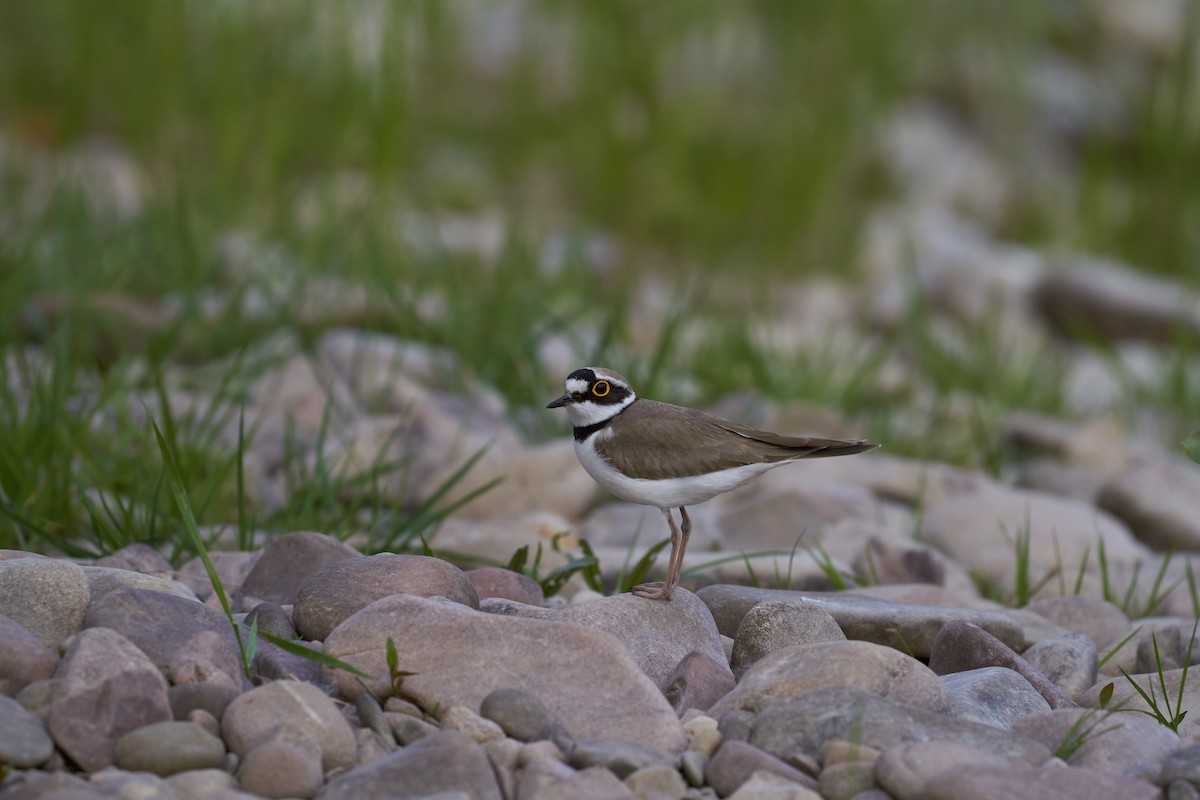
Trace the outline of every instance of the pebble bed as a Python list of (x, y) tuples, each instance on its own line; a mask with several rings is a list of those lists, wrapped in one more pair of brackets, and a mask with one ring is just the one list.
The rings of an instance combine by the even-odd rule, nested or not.
[[(229, 533), (211, 529), (212, 557), (242, 633), (240, 643), (199, 558), (173, 564), (162, 550), (136, 543), (93, 561), (0, 550), (0, 800), (214, 800), (306, 798), (817, 800), (1200, 800), (1200, 658), (1193, 556), (1200, 551), (1200, 471), (1170, 441), (1179, 409), (1125, 413), (1130, 395), (1177, 379), (1185, 396), (1200, 396), (1200, 360), (1175, 351), (1178, 342), (1200, 340), (1200, 295), (1187, 287), (1099, 257), (1034, 251), (997, 238), (1021, 191), (1052, 193), (1064, 175), (1043, 169), (1084, 130), (1121, 122), (1121, 107), (1096, 117), (1102, 85), (1064, 62), (1040, 77), (1056, 108), (1029, 149), (1029, 169), (1015, 172), (964, 127), (924, 103), (902, 108), (881, 126), (879, 154), (901, 197), (867, 221), (860, 286), (818, 282), (778, 286), (779, 307), (754, 315), (753, 335), (797, 354), (817, 342), (846, 362), (904, 331), (915, 295), (929, 308), (928, 336), (948, 353), (973, 352), (973, 332), (995, 322), (996, 353), (1029, 354), (1063, 386), (1065, 418), (1018, 412), (997, 421), (993, 445), (1028, 455), (1001, 475), (902, 457), (889, 450), (789, 466), (691, 510), (694, 528), (682, 585), (670, 603), (593, 592), (577, 576), (552, 598), (531, 577), (494, 566), (467, 569), (433, 556), (368, 552), (374, 539), (306, 531), (254, 536), (253, 550), (237, 550)], [(531, 441), (520, 415), (444, 350), (352, 327), (381, 313), (367, 288), (330, 279), (293, 287), (311, 346), (284, 332), (249, 348), (265, 366), (245, 392), (246, 490), (264, 511), (288, 507), (288, 458), (347, 476), (403, 459), (405, 476), (376, 487), (390, 507), (417, 507), (476, 453), (474, 470), (442, 499), (451, 503), (497, 477), (504, 481), (461, 507), (437, 531), (434, 547), (482, 563), (506, 563), (520, 547), (541, 548), (543, 576), (586, 538), (610, 580), (663, 524), (657, 510), (606, 501), (577, 462), (567, 429), (557, 441)], [(908, 436), (977, 442), (978, 397), (946, 395), (919, 367), (920, 341), (872, 376), (874, 390), (911, 410), (895, 422)], [(1093, 3), (1121, 64), (1156, 58), (1178, 39), (1168, 3)], [(240, 303), (247, 318), (274, 305), (255, 236), (233, 231), (223, 241), (219, 267), (239, 291), (205, 298), (223, 314)], [(172, 366), (162, 393), (130, 394), (112, 414), (158, 420), (164, 396), (182, 421), (218, 402), (201, 388), (228, 365)], [(714, 412), (781, 431), (855, 437), (863, 432), (834, 411), (735, 398)], [(172, 324), (170, 305), (111, 295), (80, 300), (105, 327), (137, 337)], [(548, 333), (528, 373), (567, 375), (588, 351), (586, 331), (576, 340)], [(648, 278), (630, 314), (646, 353), (673, 291)], [(54, 360), (33, 343), (1, 361), (11, 397), (30, 401), (18, 367), (48, 371)], [(362, 675), (329, 666), (258, 637), (244, 659), (250, 627), (350, 665)], [(138, 209), (136, 169), (116, 152), (102, 164)], [(31, 315), (51, 329), (64, 315), (54, 297), (37, 298)], [(214, 434), (212, 446), (234, 452), (240, 439), (233, 411)], [(684, 320), (680, 348), (711, 323), (699, 313)], [(1133, 684), (1154, 695), (1161, 721)], [(114, 204), (100, 182), (97, 206)]]

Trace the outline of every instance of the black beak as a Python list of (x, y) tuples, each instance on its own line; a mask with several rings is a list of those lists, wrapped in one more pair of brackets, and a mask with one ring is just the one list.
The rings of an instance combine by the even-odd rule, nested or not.
[(551, 409), (558, 408), (569, 404), (572, 402), (570, 394), (565, 393), (564, 394), (555, 399), (548, 404), (546, 408)]

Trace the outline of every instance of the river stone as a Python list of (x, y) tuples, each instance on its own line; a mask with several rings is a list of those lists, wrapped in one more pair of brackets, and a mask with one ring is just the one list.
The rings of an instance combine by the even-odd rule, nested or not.
[(732, 740), (724, 742), (707, 764), (704, 774), (707, 783), (723, 797), (729, 796), (747, 781), (755, 772), (766, 771), (810, 789), (816, 788), (817, 781), (778, 758), (745, 742)]
[(934, 639), (947, 623), (958, 620), (971, 621), (1013, 647), (1023, 648), (1028, 642), (1022, 625), (1010, 614), (999, 611), (900, 603), (847, 592), (804, 592), (719, 584), (702, 588), (696, 593), (709, 607), (721, 634), (734, 637), (746, 613), (760, 601), (777, 601), (797, 605), (812, 605), (828, 611), (848, 639), (872, 642), (905, 651), (917, 658), (928, 657)]
[(621, 779), (642, 768), (676, 762), (676, 754), (623, 739), (604, 738), (580, 742), (571, 750), (566, 762), (574, 768), (581, 769), (597, 766), (603, 766)]
[(818, 689), (772, 704), (757, 715), (751, 723), (750, 743), (780, 758), (793, 759), (800, 752), (817, 759), (828, 741), (837, 739), (850, 740), (881, 750), (906, 741), (955, 742), (994, 753), (1007, 759), (1036, 764), (1050, 758), (1049, 748), (1023, 737), (980, 723), (952, 718), (942, 713), (912, 706), (896, 700), (880, 697), (857, 688), (835, 686)]
[(176, 792), (180, 800), (226, 800), (227, 796), (220, 793), (224, 792), (235, 791), (238, 785), (235, 777), (223, 769), (201, 769), (177, 773), (167, 778), (167, 782)]
[(116, 743), (124, 734), (148, 724), (169, 721), (172, 717), (167, 692), (167, 683), (160, 672), (141, 650), (116, 631), (106, 628), (92, 628), (80, 632), (72, 640), (54, 677), (62, 681), (65, 691), (53, 700), (48, 711), (47, 726), (58, 747), (85, 770), (93, 772), (111, 764)]
[(263, 550), (239, 588), (234, 593), (234, 608), (243, 608), (242, 603), (249, 597), (255, 602), (270, 602), (280, 605), (296, 604), (299, 590), (312, 575), (329, 564), (348, 559), (361, 559), (363, 555), (348, 545), (328, 535), (306, 531), (289, 533), (277, 538)]
[(940, 675), (993, 666), (1004, 667), (1018, 673), (1041, 694), (1051, 708), (1074, 707), (1074, 702), (1053, 683), (1013, 650), (984, 630), (965, 622), (953, 622), (946, 625), (935, 640), (929, 660), (929, 668)]
[(355, 800), (366, 797), (386, 797), (395, 800), (415, 800), (445, 793), (461, 792), (473, 800), (503, 800), (491, 766), (483, 748), (466, 734), (455, 731), (443, 731), (423, 739), (392, 754), (346, 773), (327, 784), (316, 796), (321, 800)]
[(1177, 341), (1180, 334), (1200, 334), (1200, 303), (1194, 295), (1169, 280), (1141, 272), (1119, 263), (1093, 258), (1073, 256), (1061, 258), (1055, 269), (1048, 270), (1035, 288), (1033, 298), (1038, 311), (1052, 327), (1064, 335), (1081, 336), (1090, 342), (1095, 336), (1110, 342), (1130, 339), (1154, 341), (1165, 345)]
[(1180, 736), (1151, 718), (1140, 714), (1100, 711), (1093, 709), (1060, 709), (1031, 714), (1015, 722), (1010, 729), (1055, 750), (1070, 739), (1079, 745), (1066, 761), (1073, 766), (1088, 767), (1110, 774), (1132, 776), (1133, 771), (1146, 764), (1159, 764), (1184, 745)]
[(539, 583), (526, 575), (501, 567), (482, 567), (466, 571), (467, 577), (475, 588), (481, 602), (487, 598), (500, 598), (514, 601), (525, 605), (542, 606), (545, 601), (544, 591)]
[(667, 689), (679, 663), (693, 651), (701, 651), (719, 665), (726, 665), (724, 648), (711, 614), (705, 604), (691, 592), (681, 588), (673, 596), (671, 602), (651, 603), (630, 594), (605, 597), (560, 608), (547, 608), (523, 605), (509, 601), (493, 600), (483, 604), (483, 610), (507, 615), (572, 623), (609, 632), (621, 642), (641, 668), (661, 690)]
[(235, 687), (222, 683), (205, 682), (203, 683), (187, 683), (170, 686), (167, 691), (174, 719), (180, 721), (185, 720), (193, 711), (202, 710), (220, 721), (226, 707), (240, 692), (240, 687)]
[(259, 633), (264, 633), (290, 641), (298, 637), (291, 620), (291, 616), (278, 604), (270, 601), (264, 601), (254, 606), (246, 615), (243, 621), (246, 630), (254, 626)]
[(940, 741), (921, 741), (917, 742), (902, 742), (885, 750), (875, 762), (874, 771), (877, 784), (896, 798), (903, 800), (922, 797), (926, 786), (932, 779), (949, 769), (972, 769), (977, 765), (1002, 767), (1013, 766), (1012, 762), (989, 751), (954, 742)]
[(49, 678), (54, 674), (60, 659), (58, 653), (48, 647), (37, 637), (22, 625), (0, 613), (0, 695), (15, 696), (26, 685), (32, 682)]
[(164, 777), (188, 770), (215, 768), (222, 765), (226, 751), (222, 741), (192, 722), (162, 722), (141, 727), (124, 735), (116, 742), (114, 757), (115, 765), (128, 771), (148, 772)]
[(293, 621), (297, 630), (307, 639), (323, 641), (338, 624), (362, 608), (380, 598), (401, 593), (425, 597), (441, 596), (475, 609), (479, 607), (478, 597), (470, 581), (460, 569), (440, 559), (416, 555), (398, 555), (385, 553), (362, 558), (345, 559), (328, 565), (311, 575), (300, 589), (293, 611)]
[(1157, 550), (1177, 549), (1183, 551), (1200, 550), (1200, 470), (1184, 459), (1132, 463), (1109, 479), (1098, 494), (1097, 505), (1123, 521), (1139, 539)]
[(1025, 678), (1013, 670), (1001, 667), (984, 667), (945, 675), (942, 680), (954, 696), (954, 716), (988, 724), (1003, 729), (1010, 729), (1015, 722), (1025, 716), (1037, 712), (1050, 710), (1049, 704)]
[(88, 586), (89, 594), (89, 608), (112, 591), (123, 589), (132, 588), (162, 592), (191, 601), (198, 600), (193, 592), (183, 583), (157, 576), (121, 569), (106, 568), (97, 566), (82, 566)]
[(529, 741), (539, 730), (554, 721), (549, 712), (536, 695), (522, 690), (507, 688), (499, 688), (489, 693), (481, 702), (480, 715), (497, 723), (507, 735), (521, 741)]
[(1015, 567), (1013, 538), (1019, 533), (1028, 533), (1031, 579), (1035, 581), (1061, 564), (1071, 565), (1080, 564), (1086, 552), (1094, 555), (1097, 539), (1104, 539), (1109, 564), (1128, 565), (1148, 556), (1150, 551), (1135, 539), (1127, 527), (1112, 515), (1085, 502), (1034, 491), (1001, 487), (990, 488), (958, 496), (930, 509), (923, 518), (920, 539), (944, 551), (959, 564), (1003, 586), (1012, 586)]
[(143, 651), (160, 670), (171, 675), (173, 684), (214, 681), (240, 687), (242, 679), (241, 659), (231, 624), (222, 614), (195, 600), (148, 589), (126, 588), (110, 592), (91, 604), (85, 619), (85, 628), (107, 628), (117, 631)]
[(780, 702), (822, 687), (838, 686), (859, 688), (881, 697), (895, 699), (915, 707), (948, 714), (954, 708), (952, 695), (933, 671), (912, 657), (882, 645), (858, 641), (841, 641), (789, 646), (775, 651), (763, 658), (748, 670), (737, 687), (714, 705), (708, 713), (718, 719), (729, 711), (740, 710), (758, 712)]
[(424, 708), (464, 705), (475, 710), (492, 690), (511, 687), (535, 694), (575, 739), (622, 738), (666, 750), (681, 751), (687, 742), (679, 722), (665, 697), (642, 671), (619, 640), (607, 632), (565, 622), (488, 614), (411, 595), (398, 594), (378, 600), (345, 620), (325, 641), (325, 653), (350, 663), (375, 677), (363, 680), (338, 670), (329, 675), (343, 697), (351, 700), (365, 688), (381, 698), (391, 693), (385, 654), (387, 637), (392, 637), (398, 650), (400, 668), (415, 674), (404, 679), (404, 695)]
[(1043, 596), (1031, 602), (1027, 609), (1040, 615), (1071, 632), (1085, 635), (1091, 638), (1097, 650), (1103, 653), (1127, 636), (1131, 628), (1129, 618), (1117, 606), (1097, 596), (1085, 595)]
[(705, 711), (736, 687), (736, 680), (723, 660), (719, 662), (703, 652), (693, 650), (678, 664), (663, 693), (677, 713), (681, 715), (689, 709)]
[(310, 743), (267, 739), (246, 753), (237, 770), (238, 780), (243, 789), (256, 795), (272, 798), (284, 798), (289, 797), (310, 798), (319, 790), (323, 782), (322, 761), (316, 746)]
[(0, 763), (16, 769), (26, 769), (38, 766), (50, 758), (54, 750), (54, 744), (42, 720), (9, 697), (0, 696)]
[(1062, 690), (1068, 697), (1075, 698), (1097, 681), (1098, 655), (1094, 642), (1087, 635), (1072, 633), (1040, 641), (1024, 652), (1023, 657), (1035, 668)]
[(283, 738), (294, 744), (310, 743), (321, 753), (322, 771), (338, 768), (349, 769), (355, 765), (356, 745), (353, 730), (332, 699), (315, 686), (300, 681), (280, 680), (253, 689), (238, 696), (226, 707), (221, 721), (223, 738), (230, 749), (240, 757), (266, 741)]
[(95, 566), (99, 567), (131, 571), (163, 578), (170, 579), (174, 573), (174, 568), (162, 553), (145, 542), (134, 542), (96, 560)]
[[(228, 596), (236, 592), (261, 555), (261, 551), (246, 552), (238, 551), (218, 551), (209, 552), (209, 557)], [(178, 572), (178, 581), (193, 591), (197, 597), (203, 601), (215, 600), (213, 585), (207, 573), (203, 559), (197, 556), (182, 564)]]
[(18, 558), (0, 561), (0, 612), (25, 628), (56, 654), (65, 640), (82, 629), (90, 594), (83, 568), (68, 561), (38, 557), (34, 558)]
[(1009, 765), (1004, 767), (969, 765), (968, 768), (945, 771), (927, 783), (922, 800), (1034, 800), (1161, 800), (1162, 795), (1158, 787), (1143, 781), (1111, 775), (1087, 768), (1053, 765), (1034, 767)]
[(800, 605), (775, 601), (764, 601), (755, 605), (744, 615), (735, 635), (730, 667), (736, 677), (741, 677), (748, 668), (770, 652), (787, 646), (817, 642), (847, 640), (830, 613), (815, 605)]

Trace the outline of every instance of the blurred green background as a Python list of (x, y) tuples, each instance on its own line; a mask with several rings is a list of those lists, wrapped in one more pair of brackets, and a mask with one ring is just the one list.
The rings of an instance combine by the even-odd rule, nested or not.
[[(282, 329), (310, 342), (331, 324), (350, 324), (448, 348), (518, 408), (535, 409), (562, 377), (543, 374), (540, 349), (550, 335), (586, 331), (577, 346), (597, 363), (619, 357), (647, 394), (700, 402), (742, 389), (838, 406), (896, 452), (993, 467), (987, 425), (944, 444), (902, 426), (897, 401), (874, 388), (891, 352), (881, 346), (851, 364), (823, 362), (819, 352), (788, 361), (760, 352), (744, 332), (747, 315), (778, 304), (780, 290), (810, 276), (859, 280), (865, 227), (874, 211), (904, 198), (882, 156), (897, 109), (929, 106), (980, 143), (1015, 188), (978, 223), (997, 239), (1037, 248), (1094, 253), (1194, 285), (1200, 284), (1200, 108), (1196, 57), (1198, 4), (1184, 2), (1179, 25), (1127, 24), (1121, 2), (1007, 2), (1003, 0), (763, 0), (335, 2), (195, 0), (13, 0), (0, 4), (0, 339), (15, 375), (14, 345), (37, 345), (54, 366), (32, 411), (9, 384), (2, 422), (6, 454), (0, 477), (11, 526), (69, 527), (76, 490), (99, 483), (121, 491), (156, 479), (143, 429), (129, 422), (128, 439), (96, 436), (89, 419), (112, 398), (165, 383), (167, 365), (198, 365), (234, 355)], [(1062, 411), (1057, 375), (1020, 353), (1014, 366), (998, 356), (983, 331), (974, 351), (956, 358), (932, 350), (919, 356), (931, 384), (948, 394), (964, 387), (1002, 413), (1014, 406)], [(204, 486), (217, 510), (233, 501), (227, 457), (202, 438), (178, 442), (186, 476)], [(368, 295), (352, 320), (313, 313), (311, 287), (327, 277)], [(667, 298), (650, 338), (638, 340), (638, 303), (649, 281)], [(678, 335), (689, 318), (712, 319), (712, 341), (684, 350)], [(257, 363), (210, 379), (234, 401)], [(534, 437), (559, 433), (547, 419), (527, 425)], [(84, 384), (100, 399), (77, 407)]]

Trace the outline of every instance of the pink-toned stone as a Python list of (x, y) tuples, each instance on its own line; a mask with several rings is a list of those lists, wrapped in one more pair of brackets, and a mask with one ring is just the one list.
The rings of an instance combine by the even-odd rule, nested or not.
[(95, 628), (82, 631), (74, 637), (55, 675), (65, 683), (66, 691), (50, 704), (47, 720), (48, 728), (58, 747), (84, 770), (95, 771), (111, 764), (117, 740), (126, 733), (147, 724), (172, 720), (167, 694), (167, 683), (157, 668), (140, 650), (119, 633), (108, 628)]

